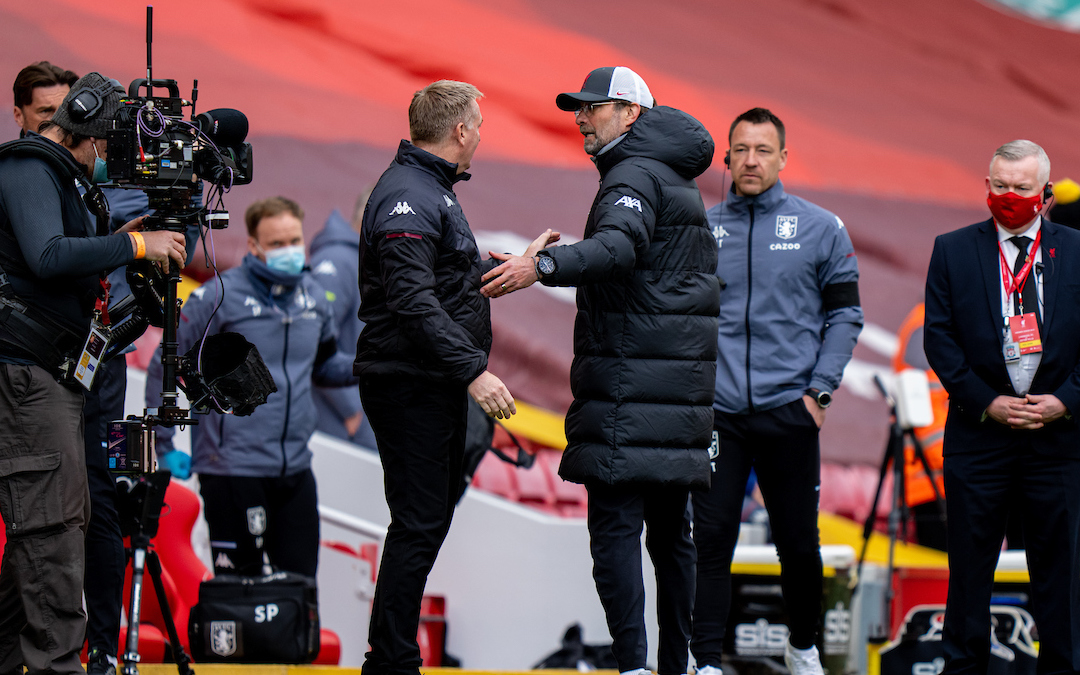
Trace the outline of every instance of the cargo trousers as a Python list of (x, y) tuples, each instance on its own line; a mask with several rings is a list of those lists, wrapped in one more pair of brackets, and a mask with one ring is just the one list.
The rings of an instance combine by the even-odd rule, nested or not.
[(7, 541), (0, 569), (0, 675), (19, 672), (23, 666), (30, 673), (84, 673), (79, 657), (87, 620), (82, 606), (84, 567), (84, 537), (90, 514), (83, 440), (83, 393), (59, 384), (49, 372), (37, 366), (0, 363), (0, 474), (0, 514), (4, 519)]

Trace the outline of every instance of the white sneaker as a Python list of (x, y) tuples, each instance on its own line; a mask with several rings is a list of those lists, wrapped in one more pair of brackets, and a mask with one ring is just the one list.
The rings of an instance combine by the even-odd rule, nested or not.
[(707, 665), (695, 669), (695, 675), (722, 675), (722, 670), (718, 667)]
[(640, 668), (642, 669), (637, 669), (628, 671), (624, 671), (619, 674), (621, 675), (652, 675), (651, 671), (645, 668)]
[(786, 646), (784, 657), (785, 663), (791, 675), (824, 675), (817, 647), (813, 646), (807, 649), (799, 649), (793, 648), (789, 642)]

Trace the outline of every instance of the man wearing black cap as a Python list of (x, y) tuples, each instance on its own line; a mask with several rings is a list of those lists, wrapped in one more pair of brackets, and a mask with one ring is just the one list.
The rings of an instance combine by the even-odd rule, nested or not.
[(545, 248), (532, 257), (495, 255), (505, 263), (485, 275), (484, 294), (494, 297), (540, 282), (546, 285), (579, 287), (571, 384), (575, 399), (566, 418), (567, 447), (559, 471), (564, 479), (585, 484), (589, 494), (588, 520), (596, 584), (614, 641), (612, 649), (621, 672), (646, 673), (647, 653), (640, 543), (643, 523), (649, 528), (646, 543), (656, 569), (660, 634), (658, 674), (677, 675), (687, 672), (696, 552), (691, 538), (687, 508), (689, 489), (709, 487), (709, 455), (719, 307), (719, 282), (716, 275), (717, 251), (694, 178), (709, 168), (715, 146), (700, 122), (679, 110), (657, 106), (644, 80), (627, 67), (608, 67), (590, 72), (580, 92), (559, 94), (556, 105), (572, 113), (602, 180), (581, 243)]
[(101, 273), (139, 258), (183, 264), (185, 251), (183, 235), (167, 232), (141, 232), (141, 218), (109, 236), (96, 236), (76, 184), (102, 177), (107, 149), (105, 137), (119, 106), (118, 84), (92, 72), (76, 82), (40, 135), (30, 132), (24, 139), (0, 146), (0, 263), (6, 276), (0, 279), (0, 429), (0, 513), (6, 525), (7, 544), (0, 568), (0, 673), (82, 673), (78, 655), (84, 638), (85, 616), (82, 606), (84, 536), (88, 506), (82, 419), (83, 390), (72, 378), (74, 362), (82, 352), (101, 287)]

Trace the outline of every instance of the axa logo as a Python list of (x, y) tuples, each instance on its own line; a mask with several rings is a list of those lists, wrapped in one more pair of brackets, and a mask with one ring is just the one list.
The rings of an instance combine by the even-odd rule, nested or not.
[(629, 196), (623, 196), (613, 205), (621, 205), (638, 210), (640, 213), (642, 210), (640, 200)]
[(798, 216), (777, 216), (776, 225), (776, 237), (783, 239), (790, 239), (796, 236), (797, 232)]
[(415, 215), (415, 212), (410, 206), (407, 202), (398, 202), (394, 208), (388, 215), (392, 216), (397, 215), (411, 214)]

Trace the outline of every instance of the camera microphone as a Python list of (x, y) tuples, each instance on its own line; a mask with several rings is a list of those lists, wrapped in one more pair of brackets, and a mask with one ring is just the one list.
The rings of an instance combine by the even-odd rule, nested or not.
[(201, 132), (210, 138), (215, 145), (227, 147), (239, 146), (246, 138), (248, 131), (248, 121), (246, 116), (239, 110), (224, 108), (219, 108), (202, 113), (196, 116), (195, 121)]

